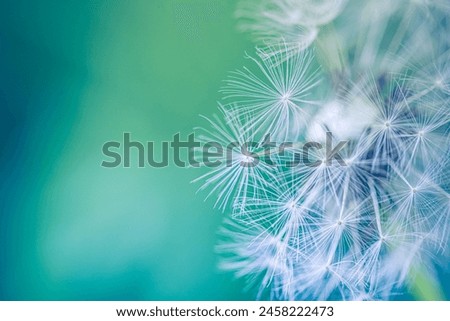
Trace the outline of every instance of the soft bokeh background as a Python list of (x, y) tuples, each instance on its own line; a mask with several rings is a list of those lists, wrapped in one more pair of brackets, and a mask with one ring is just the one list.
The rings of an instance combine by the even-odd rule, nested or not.
[(130, 132), (133, 139), (145, 142), (168, 140), (178, 131), (184, 137), (201, 122), (197, 114), (214, 114), (219, 95), (218, 91), (228, 71), (241, 67), (246, 62), (242, 54), (253, 47), (247, 36), (237, 33), (233, 16), (236, 1), (224, 0), (42, 1), (2, 0), (0, 7), (0, 300), (198, 300), (252, 299), (254, 294), (243, 292), (244, 283), (218, 270), (214, 246), (222, 214), (212, 209), (212, 201), (203, 202), (204, 194), (195, 195), (197, 187), (189, 183), (200, 171), (182, 168), (106, 169), (101, 167), (103, 142), (121, 139), (123, 132)]
[(153, 299), (246, 299), (252, 296), (242, 292), (243, 284), (218, 270), (214, 246), (222, 214), (213, 210), (211, 202), (202, 202), (205, 194), (195, 195), (197, 187), (190, 183), (200, 172), (183, 168), (106, 169), (101, 167), (103, 142), (122, 139), (122, 132), (130, 132), (132, 138), (143, 142), (169, 140), (179, 131), (183, 138), (200, 122), (199, 114), (213, 114), (219, 96), (218, 90), (228, 71), (244, 65), (243, 52), (253, 45), (236, 31), (233, 13), (235, 2), (218, 0), (186, 1), (161, 0), (123, 1), (8, 1), (0, 3), (0, 178), (0, 299), (118, 299), (122, 300)]

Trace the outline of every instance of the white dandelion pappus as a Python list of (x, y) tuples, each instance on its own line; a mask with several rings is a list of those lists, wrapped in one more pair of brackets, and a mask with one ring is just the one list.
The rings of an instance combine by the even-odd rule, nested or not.
[(277, 235), (273, 235), (261, 226), (254, 224), (248, 225), (238, 220), (227, 220), (220, 232), (225, 238), (217, 245), (216, 250), (223, 255), (220, 265), (222, 269), (235, 272), (236, 277), (246, 277), (250, 284), (254, 284), (258, 289), (257, 297), (262, 298), (264, 293), (268, 293), (270, 298), (274, 299), (287, 296), (289, 292), (289, 284), (293, 277), (293, 255), (294, 251), (285, 240), (280, 239)]
[(200, 128), (196, 130), (201, 133), (198, 137), (199, 141), (205, 144), (211, 144), (222, 149), (222, 154), (215, 158), (210, 159), (210, 162), (220, 162), (219, 166), (210, 166), (210, 171), (192, 181), (194, 182), (205, 181), (199, 190), (210, 188), (207, 198), (214, 194), (217, 194), (217, 199), (214, 205), (223, 211), (229, 205), (235, 205), (238, 198), (240, 198), (242, 204), (245, 204), (245, 199), (254, 192), (256, 196), (260, 186), (266, 185), (266, 179), (272, 177), (271, 170), (271, 165), (259, 160), (256, 156), (262, 155), (263, 148), (254, 145), (257, 141), (254, 135), (247, 131), (242, 131), (243, 125), (238, 119), (228, 119), (226, 110), (221, 107), (219, 109), (224, 117), (229, 120), (225, 122), (216, 115), (211, 119), (203, 117), (209, 124), (210, 129)]
[(341, 194), (345, 192), (349, 194), (349, 200), (361, 202), (368, 198), (369, 196), (373, 198), (375, 191), (377, 195), (382, 195), (385, 188), (386, 180), (389, 170), (387, 161), (383, 159), (379, 159), (375, 160), (371, 146), (366, 146), (363, 134), (359, 139), (351, 141), (347, 144), (347, 148), (342, 151), (342, 156), (346, 165), (344, 166), (336, 166), (335, 181), (335, 185), (340, 186), (339, 190)]
[[(421, 0), (378, 1), (356, 2), (341, 12), (343, 20), (356, 22), (345, 31), (336, 11), (322, 12), (333, 1), (268, 0), (257, 2), (247, 2), (238, 10), (244, 28), (258, 37), (267, 47), (257, 50), (258, 57), (249, 57), (256, 67), (234, 72), (223, 86), (225, 123), (214, 117), (203, 140), (235, 141), (260, 140), (268, 133), (276, 142), (293, 142), (285, 148), (285, 154), (276, 156), (276, 168), (261, 161), (254, 169), (217, 168), (199, 178), (218, 195), (217, 205), (223, 210), (230, 210), (231, 215), (221, 232), (223, 238), (217, 248), (222, 257), (221, 268), (235, 272), (236, 277), (245, 277), (251, 286), (256, 288), (260, 299), (315, 300), (385, 300), (406, 291), (415, 274), (428, 273), (433, 279), (440, 255), (443, 263), (448, 262), (450, 233), (450, 193), (449, 146), (450, 122), (448, 80), (448, 40), (428, 36), (431, 31), (440, 32), (448, 26), (449, 6), (441, 0), (432, 4)], [(323, 72), (320, 84), (312, 53), (299, 47), (301, 41), (295, 40), (290, 44), (286, 36), (292, 31), (294, 37), (304, 37), (301, 28), (317, 32), (303, 47), (309, 46), (316, 38), (319, 28), (337, 18), (326, 30), (341, 41), (343, 69), (331, 68)], [(332, 146), (345, 139), (346, 145), (339, 152), (344, 162), (328, 159), (327, 148), (330, 137), (326, 132), (332, 132)], [(236, 150), (235, 164), (249, 157)], [(305, 157), (305, 140), (314, 140), (313, 144)], [(318, 49), (336, 50), (333, 43)], [(359, 36), (353, 37), (355, 27), (362, 31)], [(322, 97), (332, 97), (326, 100), (316, 97), (319, 90)], [(253, 151), (260, 155), (257, 145)]]
[(408, 159), (406, 168), (423, 168), (440, 159), (445, 153), (450, 141), (449, 133), (450, 127), (450, 101), (434, 95), (433, 97), (424, 96), (409, 103), (410, 109), (413, 116), (411, 119), (410, 127), (404, 135), (406, 142), (406, 153), (405, 157)]
[[(394, 173), (392, 181), (389, 188), (389, 200), (395, 216), (398, 221), (409, 221), (409, 230), (428, 235), (433, 230), (437, 240), (442, 240), (446, 236), (437, 232), (442, 222), (446, 222), (448, 219), (445, 207), (449, 205), (449, 198), (450, 194), (439, 184), (439, 178), (444, 176), (443, 171), (445, 164), (437, 161), (435, 163), (431, 163), (422, 170), (411, 169), (403, 170), (394, 165), (390, 165)], [(442, 231), (445, 235), (446, 228)]]
[(405, 77), (410, 86), (422, 96), (431, 93), (443, 94), (447, 96), (450, 95), (450, 48), (443, 52), (439, 47), (437, 50), (438, 54), (433, 54), (433, 59), (425, 64), (420, 65), (418, 64), (411, 64), (406, 68), (410, 70), (411, 75)]
[(318, 30), (315, 25), (304, 26), (299, 23), (300, 14), (299, 9), (295, 6), (298, 1), (286, 0), (263, 0), (261, 1), (242, 1), (236, 13), (236, 15), (240, 21), (240, 29), (251, 34), (258, 45), (267, 46), (271, 46), (279, 44), (283, 38), (290, 55), (306, 49), (314, 42), (318, 34)]
[(354, 289), (352, 284), (348, 280), (348, 272), (352, 266), (351, 260), (346, 259), (336, 262), (330, 262), (328, 257), (316, 251), (315, 255), (311, 256), (300, 265), (294, 266), (294, 281), (292, 286), (295, 290), (294, 296), (290, 300), (325, 300), (337, 297), (344, 299), (354, 296), (357, 289)]
[(430, 175), (433, 171), (429, 169), (426, 173), (413, 177), (404, 175), (395, 165), (391, 165), (393, 171), (390, 185), (386, 185), (389, 189), (383, 197), (374, 196), (378, 199), (373, 202), (374, 210), (374, 232), (373, 237), (366, 239), (366, 244), (370, 244), (356, 264), (352, 277), (355, 283), (363, 285), (373, 298), (387, 299), (403, 287), (411, 270), (418, 266), (424, 266), (428, 261), (432, 261), (437, 236), (436, 229), (445, 219), (439, 216), (440, 203), (436, 197), (443, 194)]
[(273, 139), (285, 141), (289, 138), (296, 138), (310, 117), (311, 110), (316, 103), (313, 94), (313, 90), (319, 83), (318, 67), (314, 67), (313, 56), (310, 52), (302, 52), (293, 56), (279, 55), (272, 56), (273, 59), (264, 59), (273, 49), (258, 50), (258, 58), (248, 57), (256, 66), (255, 70), (246, 68), (232, 73), (226, 81), (226, 84), (221, 91), (224, 95), (224, 99), (232, 103), (227, 107), (232, 117), (249, 120), (242, 129), (255, 132), (263, 135), (270, 134)]
[(328, 202), (328, 197), (333, 197), (337, 201), (342, 198), (343, 194), (347, 193), (351, 200), (362, 200), (368, 195), (367, 190), (367, 180), (370, 179), (377, 182), (377, 178), (385, 175), (385, 170), (379, 166), (373, 169), (373, 161), (365, 144), (360, 144), (361, 140), (351, 141), (340, 141), (335, 140), (332, 134), (328, 133), (329, 135), (327, 139), (331, 146), (337, 148), (341, 146), (338, 152), (339, 156), (336, 160), (328, 154), (330, 151), (327, 146), (327, 142), (323, 140), (302, 143), (297, 147), (290, 148), (287, 158), (291, 163), (293, 158), (298, 160), (294, 164), (288, 166), (294, 174), (284, 179), (291, 181), (296, 186), (298, 199), (309, 206), (313, 204), (320, 204), (321, 201)]
[(332, 132), (334, 137), (338, 140), (350, 140), (357, 139), (374, 120), (375, 116), (375, 110), (371, 103), (363, 100), (364, 98), (357, 95), (348, 95), (354, 100), (352, 101), (338, 97), (330, 100), (323, 105), (314, 116), (308, 127), (306, 136), (309, 141), (316, 141), (320, 142), (325, 141), (326, 132)]
[[(411, 151), (412, 134), (421, 130), (435, 133), (428, 138), (435, 143), (448, 139), (447, 116), (436, 104), (426, 104), (400, 82), (394, 79), (386, 83), (377, 84), (372, 80), (354, 87), (341, 101), (358, 102), (368, 106), (373, 115), (359, 136), (352, 133), (348, 148), (342, 150), (345, 166), (334, 163), (326, 165), (326, 151), (322, 149), (312, 149), (309, 161), (317, 166), (305, 166), (283, 171), (275, 175), (278, 179), (263, 187), (264, 192), (255, 197), (248, 198), (238, 217), (247, 224), (267, 232), (291, 252), (287, 261), (291, 271), (277, 274), (277, 280), (263, 286), (271, 289), (270, 296), (280, 299), (386, 299), (401, 292), (413, 270), (433, 261), (431, 253), (434, 248), (445, 248), (444, 243), (448, 238), (448, 228), (441, 223), (448, 223), (448, 194), (442, 186), (448, 186), (448, 180), (437, 183), (446, 162), (435, 162), (439, 159), (446, 159), (448, 147), (437, 149), (432, 156), (434, 166), (427, 166), (420, 175), (416, 162), (409, 162), (411, 158), (421, 158), (421, 153)], [(300, 152), (296, 147), (291, 147), (290, 153)]]
[(296, 6), (300, 8), (298, 15), (300, 16), (299, 20), (301, 25), (309, 25), (320, 26), (325, 25), (331, 22), (341, 13), (348, 1), (349, 0), (293, 0)]
[(262, 227), (270, 233), (276, 235), (298, 251), (304, 251), (307, 244), (305, 240), (312, 233), (311, 229), (316, 223), (320, 216), (319, 210), (315, 207), (314, 200), (305, 198), (300, 194), (294, 180), (288, 180), (286, 174), (279, 172), (274, 175), (278, 178), (263, 188), (264, 192), (260, 193), (259, 198), (251, 198), (246, 200), (246, 205), (238, 217), (240, 219)]
[[(394, 278), (394, 275), (401, 275), (396, 271), (409, 271), (409, 265), (402, 261), (400, 256), (396, 256), (404, 251), (408, 252), (417, 244), (417, 240), (423, 240), (425, 233), (414, 231), (411, 227), (417, 224), (412, 218), (401, 218), (399, 215), (391, 214), (393, 209), (388, 205), (379, 204), (373, 203), (374, 207), (372, 228), (368, 229), (372, 231), (372, 236), (364, 240), (365, 247), (361, 253), (360, 259), (356, 261), (354, 267), (351, 272), (351, 277), (353, 282), (363, 288), (374, 296), (382, 299), (386, 299), (393, 294), (394, 289), (402, 287), (404, 279)], [(384, 294), (380, 293), (378, 289), (381, 285), (386, 292)], [(385, 260), (389, 260), (389, 268)]]
[(266, 0), (253, 1), (246, 0), (240, 2), (236, 15), (240, 21), (240, 29), (247, 32), (251, 33), (258, 45), (267, 46), (271, 46), (279, 44), (281, 39), (286, 45), (288, 55), (295, 54), (306, 49), (311, 46), (316, 39), (320, 31), (320, 27), (329, 23), (341, 12), (347, 1), (347, 0)]
[(312, 243), (311, 246), (317, 255), (324, 255), (327, 259), (327, 264), (337, 263), (343, 261), (348, 261), (355, 262), (361, 254), (366, 240), (372, 236), (372, 233), (368, 227), (370, 223), (370, 216), (366, 215), (370, 212), (370, 200), (363, 200), (358, 202), (354, 200), (350, 200), (350, 196), (347, 189), (343, 194), (341, 198), (337, 200), (333, 197), (328, 197), (323, 210), (322, 218), (313, 232), (311, 238)]
[(403, 0), (404, 3), (412, 8), (417, 10), (422, 11), (424, 17), (431, 19), (437, 22), (444, 17), (450, 15), (450, 3), (445, 0)]
[(408, 64), (428, 60), (430, 56), (430, 49), (435, 50), (445, 43), (448, 49), (448, 37), (439, 36), (447, 33), (449, 16), (448, 3), (441, 5), (449, 1), (423, 1), (401, 0), (397, 1), (383, 0), (376, 0), (360, 1), (354, 0), (349, 3), (344, 13), (336, 18), (335, 29), (331, 34), (333, 41), (322, 42), (323, 49), (321, 53), (325, 60), (332, 61), (337, 51), (343, 62), (343, 71), (355, 77), (369, 69), (378, 77), (387, 72), (403, 72)]
[(404, 156), (407, 143), (406, 137), (410, 128), (413, 117), (408, 102), (408, 90), (400, 83), (395, 79), (389, 79), (386, 84), (384, 79), (377, 83), (373, 78), (369, 78), (365, 81), (363, 81), (351, 92), (362, 98), (365, 103), (369, 104), (374, 112), (374, 116), (371, 116), (372, 122), (368, 125), (365, 133), (362, 137), (362, 144), (366, 144), (366, 150), (372, 150), (373, 168), (379, 167), (380, 162), (385, 163), (390, 160), (397, 162), (403, 162), (407, 160)]

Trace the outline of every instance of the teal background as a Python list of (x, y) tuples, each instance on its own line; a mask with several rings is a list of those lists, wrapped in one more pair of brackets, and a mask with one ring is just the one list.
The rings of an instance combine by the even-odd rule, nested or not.
[(253, 47), (248, 39), (236, 31), (234, 16), (235, 1), (210, 0), (194, 1), (155, 0), (129, 1), (35, 1), (7, 0), (0, 3), (0, 178), (0, 299), (13, 300), (170, 300), (187, 299), (194, 300), (251, 299), (253, 295), (243, 292), (243, 283), (218, 270), (214, 247), (222, 214), (213, 210), (213, 203), (203, 201), (206, 194), (195, 194), (199, 186), (190, 183), (202, 170), (171, 167), (162, 169), (144, 168), (101, 168), (103, 143), (112, 140), (121, 141), (123, 132), (131, 132), (132, 139), (144, 142), (168, 140), (179, 131), (184, 139), (192, 128), (203, 123), (198, 115), (215, 113), (218, 91), (228, 72), (244, 64), (243, 52)]

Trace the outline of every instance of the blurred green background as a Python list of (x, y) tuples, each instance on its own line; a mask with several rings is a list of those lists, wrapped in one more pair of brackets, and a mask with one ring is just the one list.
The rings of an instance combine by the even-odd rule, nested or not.
[(115, 168), (101, 168), (103, 143), (112, 140), (121, 141), (123, 132), (130, 132), (132, 139), (144, 142), (168, 140), (179, 131), (183, 138), (202, 122), (198, 115), (215, 113), (218, 91), (227, 72), (244, 65), (243, 52), (253, 47), (247, 38), (236, 31), (233, 15), (235, 1), (212, 0), (56, 1), (40, 1), (2, 0), (0, 6), (0, 172), (0, 300), (167, 300), (188, 299), (192, 300), (251, 299), (253, 295), (242, 291), (244, 284), (218, 270), (214, 247), (222, 214), (213, 210), (213, 203), (203, 201), (206, 194), (196, 194), (197, 186), (189, 183), (202, 172), (173, 166), (162, 169)]

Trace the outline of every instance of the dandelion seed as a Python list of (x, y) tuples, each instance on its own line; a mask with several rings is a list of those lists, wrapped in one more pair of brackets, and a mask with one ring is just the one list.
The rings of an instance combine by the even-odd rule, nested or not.
[[(256, 158), (250, 155), (262, 154), (263, 150), (262, 148), (246, 151), (241, 147), (246, 146), (251, 149), (250, 143), (256, 141), (255, 136), (247, 131), (242, 131), (242, 125), (238, 120), (234, 119), (228, 122), (223, 122), (217, 115), (212, 119), (206, 119), (212, 129), (196, 129), (201, 133), (198, 137), (200, 142), (207, 144), (213, 142), (222, 149), (221, 155), (214, 159), (214, 162), (219, 162), (219, 165), (211, 168), (210, 171), (194, 180), (193, 182), (205, 181), (199, 190), (210, 188), (207, 198), (214, 194), (218, 194), (215, 206), (224, 211), (227, 205), (235, 205), (237, 197), (241, 199), (241, 203), (245, 205), (245, 200), (248, 195), (257, 194), (260, 187), (267, 184), (265, 180), (267, 177), (271, 177), (270, 165), (263, 162), (256, 166)], [(220, 110), (226, 119), (227, 111), (222, 108)]]
[(318, 84), (318, 69), (313, 66), (313, 56), (310, 52), (300, 53), (291, 57), (279, 56), (273, 61), (262, 59), (269, 51), (258, 50), (258, 58), (248, 57), (256, 66), (255, 71), (245, 68), (241, 71), (234, 72), (226, 82), (226, 86), (221, 91), (224, 95), (224, 99), (232, 104), (227, 106), (231, 117), (237, 118), (242, 122), (244, 118), (251, 121), (242, 125), (244, 130), (258, 133), (262, 136), (269, 133), (274, 139), (284, 141), (288, 138), (297, 136), (309, 118), (310, 112), (315, 104), (312, 91)]

